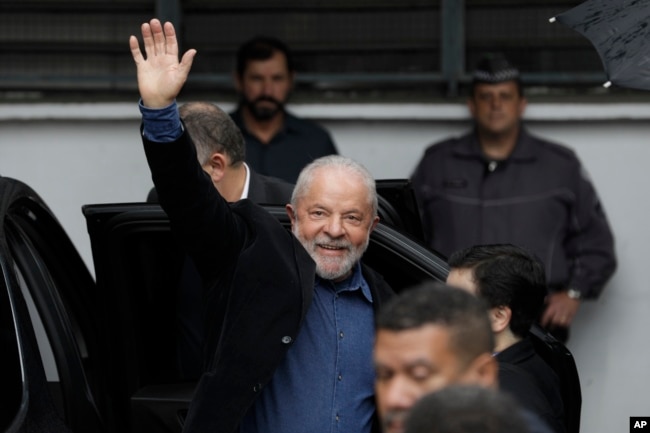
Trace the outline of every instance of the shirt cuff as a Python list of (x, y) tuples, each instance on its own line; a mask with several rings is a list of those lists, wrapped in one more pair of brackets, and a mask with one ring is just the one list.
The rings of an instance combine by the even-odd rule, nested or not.
[(141, 99), (138, 105), (142, 115), (143, 125), (143, 135), (149, 141), (162, 143), (174, 141), (182, 135), (183, 129), (177, 107), (176, 101), (172, 102), (169, 106), (159, 109), (146, 108), (143, 104)]

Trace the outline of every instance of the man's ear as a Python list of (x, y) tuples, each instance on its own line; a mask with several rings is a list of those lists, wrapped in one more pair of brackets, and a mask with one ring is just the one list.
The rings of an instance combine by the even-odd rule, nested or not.
[(225, 156), (221, 153), (215, 152), (210, 157), (207, 163), (203, 165), (204, 170), (208, 173), (210, 177), (215, 184), (222, 180), (225, 174), (227, 166), (227, 161)]
[(503, 306), (491, 308), (489, 311), (490, 320), (492, 328), (493, 333), (497, 334), (502, 332), (509, 327), (510, 322), (512, 317), (512, 310), (509, 308), (511, 307)]
[(293, 91), (295, 87), (295, 82), (296, 72), (294, 71), (290, 71), (289, 75), (290, 83), (290, 91)]
[(370, 227), (370, 232), (372, 232), (376, 227), (380, 220), (379, 216), (375, 216), (373, 219), (373, 220)]
[(520, 118), (523, 115), (527, 106), (527, 100), (526, 98), (522, 96), (520, 100), (518, 109)]
[(477, 385), (487, 388), (494, 388), (498, 387), (498, 363), (495, 357), (490, 353), (483, 353), (473, 360), (462, 379), (462, 383)]
[(290, 219), (292, 230), (297, 217), (296, 215), (295, 210), (291, 204), (286, 204), (285, 207), (286, 212)]
[(233, 77), (233, 82), (237, 93), (242, 93), (243, 85), (241, 77), (238, 75), (237, 71), (233, 71), (232, 75)]
[(470, 113), (472, 117), (475, 117), (476, 113), (476, 105), (472, 95), (467, 100), (467, 106)]

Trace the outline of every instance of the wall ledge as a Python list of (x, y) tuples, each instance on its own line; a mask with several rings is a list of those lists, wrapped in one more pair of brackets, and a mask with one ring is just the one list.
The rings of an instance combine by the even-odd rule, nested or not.
[[(289, 109), (298, 116), (321, 120), (382, 121), (466, 121), (469, 116), (465, 104), (426, 103), (383, 103), (379, 104), (361, 103), (322, 104), (290, 104)], [(136, 103), (17, 103), (18, 104), (0, 104), (0, 121), (86, 120), (101, 121), (140, 120), (140, 114)], [(531, 103), (526, 110), (525, 119), (531, 121), (551, 121), (555, 122), (574, 121), (650, 120), (650, 103)], [(234, 104), (216, 102), (220, 107), (227, 111), (233, 109)]]

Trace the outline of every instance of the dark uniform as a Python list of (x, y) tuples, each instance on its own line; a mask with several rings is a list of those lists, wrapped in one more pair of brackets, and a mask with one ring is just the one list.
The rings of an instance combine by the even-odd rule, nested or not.
[(531, 136), (522, 127), (515, 149), (505, 161), (488, 161), (482, 152), (475, 132), (436, 144), (428, 148), (411, 178), (421, 207), (427, 242), (434, 249), (446, 255), (463, 248), (478, 244), (511, 243), (525, 248), (538, 256), (545, 264), (547, 278), (551, 290), (575, 289), (585, 298), (596, 298), (616, 268), (612, 233), (597, 195), (574, 152), (565, 147)]

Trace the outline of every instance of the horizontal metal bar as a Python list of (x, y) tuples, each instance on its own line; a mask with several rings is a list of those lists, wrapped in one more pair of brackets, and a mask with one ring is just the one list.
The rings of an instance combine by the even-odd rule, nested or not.
[[(319, 73), (315, 74), (305, 73), (296, 76), (296, 81), (301, 84), (312, 84), (316, 85), (320, 83), (343, 84), (399, 84), (438, 83), (445, 81), (442, 74), (438, 72), (428, 73), (353, 73), (333, 74)], [(14, 82), (28, 83), (32, 82), (55, 83), (63, 81), (75, 83), (114, 83), (135, 82), (135, 76), (122, 74), (110, 75), (74, 75), (52, 74), (13, 74), (0, 76), (0, 84)], [(605, 72), (589, 72), (563, 73), (548, 72), (544, 73), (521, 73), (522, 80), (526, 85), (538, 83), (561, 84), (578, 84), (603, 82), (607, 80)], [(229, 74), (191, 74), (187, 81), (192, 84), (232, 85), (232, 76)], [(473, 77), (467, 73), (459, 76), (459, 81), (463, 83), (469, 83)]]
[(0, 2), (0, 13), (19, 13), (30, 12), (59, 14), (63, 13), (70, 14), (103, 13), (132, 13), (153, 12), (154, 8), (154, 2), (150, 0), (116, 2), (102, 1), (98, 2), (82, 1), (69, 1), (65, 2), (61, 1), (54, 2), (50, 1), (4, 1)]

